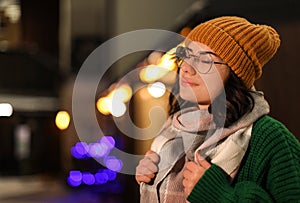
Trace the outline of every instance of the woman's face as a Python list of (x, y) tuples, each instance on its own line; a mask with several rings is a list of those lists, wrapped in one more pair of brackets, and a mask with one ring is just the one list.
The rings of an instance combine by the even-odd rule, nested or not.
[(203, 109), (208, 107), (215, 98), (223, 91), (224, 85), (229, 76), (230, 70), (228, 66), (216, 55), (214, 55), (213, 51), (207, 46), (201, 43), (197, 42), (192, 42), (187, 45), (188, 51), (188, 57), (184, 59), (180, 67), (179, 79), (180, 85), (180, 95), (183, 99), (191, 102), (198, 103), (199, 107)]

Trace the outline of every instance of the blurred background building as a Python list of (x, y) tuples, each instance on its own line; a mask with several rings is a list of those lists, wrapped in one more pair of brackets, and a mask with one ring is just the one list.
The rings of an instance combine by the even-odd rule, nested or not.
[[(161, 53), (147, 50), (138, 52), (125, 56), (108, 69), (99, 84), (95, 97), (94, 112), (104, 136), (90, 142), (80, 139), (74, 125), (72, 111), (72, 96), (75, 79), (84, 62), (93, 51), (107, 41), (121, 34), (141, 29), (162, 29), (184, 35), (197, 24), (213, 17), (224, 15), (236, 15), (245, 17), (252, 21), (271, 25), (277, 29), (281, 36), (282, 44), (275, 58), (266, 65), (263, 77), (256, 82), (256, 88), (263, 91), (271, 106), (271, 115), (284, 123), (299, 140), (299, 105), (300, 101), (298, 85), (300, 73), (298, 57), (300, 46), (300, 2), (295, 0), (193, 0), (177, 1), (166, 0), (162, 1), (114, 0), (50, 0), (46, 1), (28, 0), (0, 0), (0, 183), (0, 203), (27, 202), (67, 202), (78, 203), (111, 202), (139, 202), (139, 191), (133, 175), (118, 173), (126, 165), (120, 157), (109, 156), (113, 147), (130, 154), (145, 154), (152, 140), (139, 140), (136, 132), (128, 127), (127, 134), (121, 131), (115, 123), (122, 123), (127, 111), (135, 125), (143, 129), (152, 126), (143, 136), (150, 136), (157, 133), (166, 117), (168, 93), (167, 89), (172, 85), (174, 75), (167, 73), (158, 78), (145, 78), (146, 70), (141, 68), (164, 62)], [(117, 97), (122, 101), (118, 106), (118, 113), (109, 109), (106, 102), (111, 102), (111, 95), (117, 92), (123, 97)], [(116, 85), (124, 76), (137, 68), (141, 71), (131, 77), (135, 84), (126, 83)], [(84, 123), (87, 133), (97, 134), (95, 129)], [(161, 106), (164, 112), (160, 110), (149, 113), (153, 107)], [(89, 86), (88, 82), (82, 88), (88, 92)], [(103, 164), (98, 163), (97, 159), (101, 159)], [(81, 111), (85, 111), (87, 107), (83, 106)]]

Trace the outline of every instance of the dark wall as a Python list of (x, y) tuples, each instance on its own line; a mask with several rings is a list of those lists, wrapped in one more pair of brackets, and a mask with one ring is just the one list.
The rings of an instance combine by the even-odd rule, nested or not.
[(285, 124), (300, 141), (299, 119), (300, 107), (299, 108), (300, 98), (299, 81), (300, 71), (299, 56), (298, 56), (300, 45), (300, 21), (287, 22), (289, 21), (276, 24), (277, 30), (281, 37), (281, 45), (276, 56), (264, 67), (264, 75), (257, 82), (257, 86), (264, 91), (271, 107), (271, 115), (273, 116)]
[(58, 48), (59, 44), (58, 42), (59, 8), (59, 0), (43, 1), (33, 0), (27, 1), (29, 0), (21, 0), (21, 7), (22, 39), (23, 43), (29, 46), (33, 46), (39, 50), (40, 52), (47, 53), (52, 56), (56, 58), (58, 57)]

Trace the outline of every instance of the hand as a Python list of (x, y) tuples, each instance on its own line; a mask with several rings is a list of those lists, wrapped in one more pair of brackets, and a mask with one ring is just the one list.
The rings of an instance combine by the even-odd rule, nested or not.
[(197, 163), (196, 163), (192, 161), (188, 162), (185, 164), (185, 168), (183, 172), (183, 180), (184, 192), (186, 196), (187, 197), (188, 197), (196, 184), (200, 179), (208, 168), (210, 168), (211, 164), (208, 162), (202, 157), (197, 153), (196, 155), (196, 159)]
[(155, 176), (155, 174), (158, 170), (157, 163), (159, 162), (159, 158), (158, 154), (151, 150), (149, 150), (146, 154), (144, 158), (141, 160), (136, 168), (136, 177), (135, 175), (136, 180), (138, 183), (139, 184), (142, 182), (149, 183)]

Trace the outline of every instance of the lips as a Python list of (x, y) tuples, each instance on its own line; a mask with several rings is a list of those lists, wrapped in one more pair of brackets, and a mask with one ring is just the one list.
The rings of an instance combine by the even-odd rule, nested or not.
[(181, 78), (180, 83), (181, 86), (198, 86), (198, 84), (188, 80), (184, 78)]

